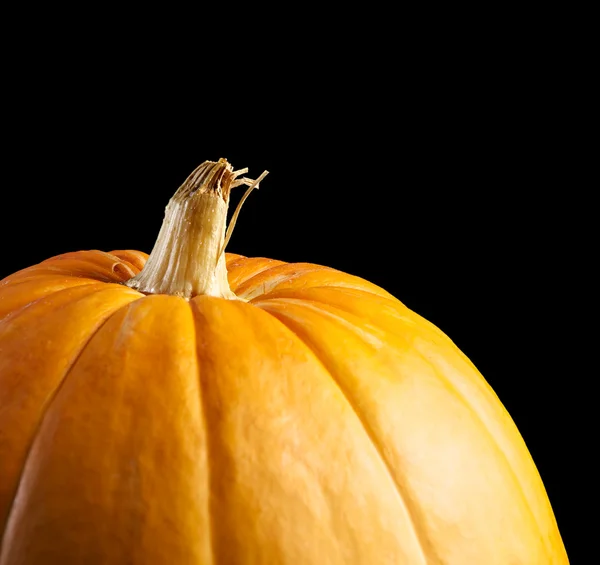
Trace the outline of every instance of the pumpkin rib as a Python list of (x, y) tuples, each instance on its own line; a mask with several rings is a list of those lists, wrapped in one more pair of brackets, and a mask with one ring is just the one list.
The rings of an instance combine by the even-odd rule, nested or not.
[[(484, 434), (488, 436), (493, 445), (506, 465), (507, 469), (525, 504), (524, 505), (538, 532), (543, 532), (539, 521), (525, 492), (524, 488), (508, 456), (502, 448), (494, 433), (490, 429), (481, 415), (469, 401), (465, 393), (461, 392), (447, 376), (419, 350), (415, 350), (415, 354), (430, 368), (435, 376), (446, 384), (449, 389), (459, 401), (475, 418), (479, 423)], [(321, 315), (333, 318), (346, 326), (356, 327), (352, 320), (339, 314), (343, 313), (350, 318), (355, 318), (356, 315), (339, 307), (323, 303), (316, 300), (303, 298), (299, 299), (290, 296), (271, 300), (289, 301), (310, 309), (315, 310)], [(540, 536), (545, 555), (551, 558), (552, 552), (548, 545), (546, 536)], [(391, 335), (388, 330), (374, 326), (379, 331), (386, 335)], [(298, 336), (318, 357), (320, 355), (304, 340)], [(322, 361), (323, 365), (333, 377), (333, 373), (329, 370), (326, 363)], [(347, 397), (343, 387), (338, 383), (342, 392)], [(559, 532), (554, 516), (555, 531)], [(369, 329), (357, 328), (362, 333)], [(541, 479), (538, 471), (538, 479), (541, 484)], [(492, 394), (496, 395), (490, 387)], [(327, 305), (327, 309), (322, 307)], [(285, 324), (285, 320), (280, 321)], [(353, 403), (348, 399), (351, 405)], [(340, 312), (338, 315), (335, 311)]]
[(231, 288), (233, 292), (242, 285), (252, 278), (261, 274), (279, 265), (286, 264), (285, 262), (261, 257), (253, 258), (244, 257), (231, 262), (227, 264), (228, 277)]
[[(303, 275), (323, 270), (327, 270), (327, 268), (314, 265), (304, 264), (293, 264), (285, 263), (282, 265), (274, 266), (259, 273), (253, 276), (236, 286), (236, 295), (249, 301), (259, 297), (267, 296), (269, 292), (275, 288), (280, 284)], [(280, 274), (269, 272), (278, 269), (294, 267), (298, 268), (297, 265), (301, 265), (302, 270), (298, 272), (284, 272)], [(267, 279), (270, 273), (274, 278)], [(260, 278), (266, 279), (260, 282)]]
[(10, 276), (9, 279), (20, 278), (25, 273), (29, 272), (33, 274), (62, 274), (63, 276), (88, 277), (99, 281), (111, 283), (121, 283), (131, 278), (139, 270), (129, 265), (127, 261), (116, 255), (98, 250), (70, 252), (50, 258), (16, 273)]
[[(398, 318), (413, 326), (426, 325), (428, 329), (443, 339), (455, 345), (453, 341), (439, 328), (409, 308), (400, 301), (391, 295), (387, 296), (375, 293), (367, 289), (348, 286), (332, 285), (317, 285), (302, 289), (307, 291), (332, 290), (345, 294), (353, 298), (361, 298), (382, 300), (390, 306), (396, 308), (400, 306), (404, 309), (404, 313), (399, 313)], [(262, 300), (267, 300), (285, 298), (298, 299), (328, 305), (327, 299), (313, 296), (306, 297), (301, 294), (302, 290), (285, 288), (281, 290), (276, 289), (267, 294), (256, 297), (249, 302), (255, 304)], [(341, 305), (335, 306), (344, 312), (353, 313)], [(469, 361), (466, 355), (462, 354), (465, 360)], [(378, 305), (374, 303), (374, 308)]]
[[(539, 532), (542, 532), (538, 519), (525, 492), (522, 484), (507, 455), (500, 445), (495, 436), (489, 428), (480, 414), (468, 400), (465, 394), (457, 389), (450, 379), (443, 374), (422, 352), (416, 350), (415, 352), (432, 370), (437, 377), (444, 382), (459, 400), (475, 417), (477, 421), (479, 421), (482, 428), (493, 444), (505, 462), (508, 470), (524, 501), (525, 505)], [(546, 557), (551, 558), (552, 554), (546, 543), (546, 536), (540, 536)]]
[[(242, 283), (236, 285), (236, 294), (246, 300), (251, 301), (256, 298), (266, 297), (272, 292), (302, 288), (314, 288), (320, 286), (346, 288), (364, 291), (374, 295), (392, 299), (396, 298), (380, 287), (360, 277), (348, 274), (334, 268), (312, 263), (291, 263), (281, 262), (283, 264), (275, 265), (249, 278)], [(286, 283), (293, 283), (283, 289), (278, 288)], [(319, 280), (319, 277), (326, 277), (326, 280)], [(302, 283), (301, 287), (298, 283)]]
[(193, 298), (202, 314), (197, 317), (199, 349), (213, 450), (211, 454), (214, 483), (212, 514), (215, 527), (216, 563), (322, 563), (409, 563), (423, 565), (420, 549), (404, 507), (396, 498), (395, 488), (367, 435), (337, 386), (311, 352), (286, 326), (264, 311), (246, 303), (209, 297)]
[[(252, 277), (263, 271), (278, 265), (287, 264), (286, 262), (267, 258), (265, 257), (254, 257), (238, 256), (238, 257), (227, 259), (226, 264), (228, 269), (239, 269), (254, 265), (255, 266), (263, 264), (263, 268), (259, 271), (253, 272)], [(271, 264), (274, 262), (278, 264), (275, 265)]]
[[(431, 332), (433, 338), (441, 340), (447, 346), (451, 346), (455, 354), (472, 369), (478, 373), (479, 371), (468, 357), (458, 347), (451, 338), (435, 325), (407, 307), (397, 299), (374, 294), (368, 290), (337, 286), (317, 286), (306, 288), (308, 292), (315, 290), (336, 290), (347, 295), (349, 290), (353, 295), (357, 295), (362, 298), (383, 300), (393, 307), (402, 306), (405, 310), (404, 314), (400, 313), (396, 320), (401, 320), (403, 324), (410, 325), (413, 330), (417, 330), (425, 339), (430, 339), (426, 332)], [(269, 295), (264, 297), (265, 301), (282, 299), (310, 303), (318, 307), (320, 311), (327, 312), (322, 306), (335, 309), (352, 317), (358, 315), (343, 303), (330, 304), (326, 298), (315, 296), (303, 296), (301, 291), (290, 289), (284, 289), (280, 291), (275, 291)], [(495, 400), (499, 401), (495, 392), (486, 380), (482, 379), (482, 389), (494, 396)], [(374, 323), (375, 328), (391, 335), (392, 331)], [(257, 305), (264, 298), (260, 296), (250, 303)]]
[(71, 279), (88, 280), (95, 283), (102, 282), (92, 276), (87, 277), (67, 274), (61, 272), (45, 270), (41, 272), (33, 267), (29, 267), (6, 277), (0, 281), (0, 292), (7, 288), (15, 285), (40, 279), (43, 277), (54, 277), (58, 279)]
[(43, 264), (66, 260), (75, 259), (79, 259), (82, 257), (86, 257), (85, 261), (90, 259), (88, 258), (105, 258), (111, 254), (111, 253), (97, 249), (88, 249), (86, 250), (68, 251), (64, 253), (50, 257), (42, 261), (37, 265)]
[[(386, 300), (391, 306), (401, 305), (406, 311), (406, 315), (400, 315), (396, 319), (406, 325), (410, 325), (412, 330), (417, 330), (423, 338), (431, 339), (426, 332), (431, 332), (432, 336), (440, 340), (446, 346), (451, 346), (454, 353), (474, 371), (480, 373), (472, 362), (458, 347), (450, 337), (434, 324), (413, 311), (396, 299), (384, 297), (365, 290), (334, 286), (316, 286), (305, 289), (309, 291), (323, 289), (334, 289), (346, 294), (347, 290), (370, 299), (374, 298)], [(316, 296), (303, 296), (296, 290), (285, 289), (281, 291), (274, 291), (272, 296), (268, 296), (265, 300), (291, 299), (296, 302), (300, 301), (313, 304), (318, 307), (320, 311), (327, 312), (322, 306), (342, 312), (352, 317), (358, 315), (343, 304), (331, 304), (324, 298)], [(499, 401), (498, 396), (486, 380), (482, 379), (481, 385), (483, 390), (493, 395), (494, 399)], [(373, 326), (389, 335), (393, 335), (392, 331), (376, 324)], [(262, 298), (257, 297), (255, 304)]]
[(71, 268), (64, 268), (60, 263), (56, 264), (51, 263), (45, 264), (41, 263), (19, 272), (12, 276), (8, 277), (4, 280), (9, 284), (23, 279), (28, 280), (38, 276), (49, 275), (78, 278), (90, 279), (97, 282), (114, 283), (119, 283), (122, 279), (116, 280), (114, 271), (108, 269), (104, 270), (96, 264), (82, 259), (77, 260), (72, 260)]
[(17, 482), (14, 495), (8, 511), (2, 536), (0, 538), (0, 563), (3, 563), (4, 547), (4, 538), (10, 528), (11, 519), (19, 493), (32, 450), (43, 426), (46, 416), (49, 411), (72, 370), (83, 353), (93, 339), (109, 320), (118, 312), (132, 303), (144, 298), (144, 295), (131, 302), (121, 306), (112, 312), (97, 326), (92, 331), (90, 335), (74, 358), (72, 363), (67, 369), (54, 390), (53, 390), (41, 409), (39, 421), (33, 433), (24, 459), (19, 478)]
[(232, 264), (238, 261), (239, 260), (244, 259), (247, 257), (242, 255), (234, 253), (227, 252), (225, 253), (226, 257), (226, 265), (228, 269), (231, 264)]
[[(309, 342), (300, 335), (282, 319), (272, 312), (268, 310), (264, 309), (282, 324), (291, 332), (300, 343), (312, 353), (316, 363), (320, 364), (339, 390), (357, 419), (381, 461), (395, 488), (398, 498), (404, 507), (408, 520), (412, 527), (418, 545), (421, 551), (424, 565), (443, 565), (439, 557), (431, 551), (426, 551), (424, 540), (427, 536), (417, 526), (417, 522), (414, 516), (414, 510), (408, 502), (408, 498), (395, 476), (383, 449), (379, 444), (375, 435), (368, 424), (362, 416), (359, 409), (350, 397), (345, 388), (330, 369), (328, 364)], [(427, 544), (430, 548), (432, 544)]]
[[(192, 301), (188, 301), (193, 321), (195, 347), (196, 363), (198, 382), (198, 387), (200, 394), (199, 402), (202, 413), (200, 417), (204, 427), (206, 446), (206, 470), (208, 487), (209, 493), (212, 492), (213, 480), (213, 473), (210, 455), (212, 451), (213, 440), (211, 436), (207, 418), (207, 405), (205, 397), (205, 390), (203, 384), (203, 379), (201, 373), (201, 360), (198, 351), (198, 334), (197, 321), (196, 317), (199, 313), (197, 305)], [(207, 526), (209, 531), (208, 533), (211, 563), (215, 564), (216, 549), (215, 536), (211, 508), (211, 498), (209, 495), (208, 499)]]
[[(55, 296), (57, 294), (68, 291), (75, 287), (81, 287), (97, 285), (99, 291), (105, 287), (104, 283), (90, 279), (90, 282), (86, 282), (78, 285), (69, 286), (59, 290), (50, 290), (48, 293), (38, 297), (9, 312), (4, 316), (0, 318), (0, 324), (11, 321), (19, 316), (28, 309), (51, 296)], [(18, 281), (16, 284), (27, 281)]]
[[(350, 285), (346, 286), (336, 284), (334, 285), (318, 285), (305, 287), (308, 289), (329, 289), (341, 291), (343, 292), (348, 290), (363, 293), (369, 297), (374, 297), (386, 300), (392, 303), (398, 300), (391, 296), (387, 296), (379, 294), (367, 289), (354, 287)], [(297, 298), (298, 289), (292, 289), (288, 288), (280, 289), (275, 288), (266, 293), (253, 297), (248, 301), (250, 302), (280, 298)]]
[(136, 273), (142, 270), (148, 257), (145, 253), (133, 250), (118, 249), (110, 251), (109, 254), (114, 256), (120, 260), (129, 263), (136, 271)]
[[(340, 280), (333, 284), (313, 285), (309, 284), (308, 288), (322, 287), (358, 290), (378, 297), (396, 300), (394, 296), (376, 285), (357, 276), (348, 274), (334, 268), (313, 263), (292, 263), (260, 257), (247, 257), (241, 256), (227, 262), (228, 275), (230, 280), (239, 278), (235, 270), (243, 271), (250, 267), (250, 274), (246, 277), (243, 273), (239, 281), (235, 281), (232, 288), (236, 295), (249, 301), (266, 297), (273, 293), (281, 292), (277, 288), (285, 282), (323, 271), (332, 274), (337, 274)], [(290, 289), (285, 288), (283, 292)]]
[(34, 273), (29, 277), (25, 278), (25, 277), (14, 280), (8, 281), (4, 284), (0, 285), (0, 294), (9, 288), (11, 289), (17, 286), (29, 283), (44, 282), (48, 282), (53, 280), (67, 282), (69, 284), (74, 281), (84, 281), (80, 284), (106, 284), (93, 278), (68, 276), (57, 274), (42, 274), (38, 275)]
[[(473, 403), (469, 402), (465, 393), (460, 391), (454, 384), (433, 362), (428, 359), (424, 353), (416, 349), (415, 352), (427, 366), (429, 366), (438, 379), (442, 380), (459, 400), (475, 417), (480, 424), (485, 433), (496, 447), (505, 463), (521, 495), (538, 531), (542, 531), (539, 522), (528, 498), (525, 494), (523, 486), (509, 458), (479, 412), (475, 408)], [(328, 308), (345, 312), (353, 317), (352, 313), (337, 306), (328, 305)], [(543, 537), (543, 546), (547, 556), (551, 555), (545, 541)], [(456, 345), (446, 335), (439, 331), (452, 345)], [(487, 390), (498, 397), (488, 384)], [(472, 364), (460, 349), (461, 356)], [(437, 329), (432, 323), (427, 321), (427, 324)], [(387, 331), (381, 328), (377, 328), (385, 334)], [(327, 310), (319, 309), (327, 313)]]

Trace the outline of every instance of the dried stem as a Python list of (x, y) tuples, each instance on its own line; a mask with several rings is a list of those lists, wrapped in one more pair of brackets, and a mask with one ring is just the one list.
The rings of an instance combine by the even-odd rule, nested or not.
[[(216, 162), (206, 161), (193, 171), (172, 198), (166, 208), (164, 220), (155, 245), (142, 271), (124, 284), (147, 294), (171, 294), (189, 299), (198, 295), (216, 296), (231, 299), (237, 299), (228, 285), (224, 251), (230, 237), (242, 204), (250, 193), (266, 175), (267, 170), (256, 180), (238, 177), (248, 169), (235, 170), (224, 158)], [(250, 185), (235, 211), (226, 237), (226, 221), (231, 189), (241, 185)]]

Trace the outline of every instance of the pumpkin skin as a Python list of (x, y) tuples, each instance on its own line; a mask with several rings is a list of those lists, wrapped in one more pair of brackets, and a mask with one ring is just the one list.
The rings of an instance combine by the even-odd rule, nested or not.
[(82, 251), (58, 256), (9, 276), (0, 286), (0, 565), (197, 565), (201, 564), (372, 565), (544, 565), (569, 563), (542, 480), (514, 423), (486, 381), (446, 335), (381, 288), (361, 279), (327, 267), (226, 254), (230, 290), (248, 302), (199, 295), (191, 300), (165, 295), (146, 296), (121, 284), (139, 272), (148, 256), (138, 251)]

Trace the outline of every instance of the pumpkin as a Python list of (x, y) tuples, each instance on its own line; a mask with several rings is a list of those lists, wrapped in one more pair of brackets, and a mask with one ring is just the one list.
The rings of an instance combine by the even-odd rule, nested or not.
[(227, 564), (304, 565), (544, 565), (569, 563), (551, 506), (526, 445), (506, 410), (479, 372), (445, 334), (378, 286), (332, 268), (224, 253), (227, 204), (234, 185), (258, 185), (222, 160), (204, 163), (184, 182), (167, 207), (165, 220), (151, 255), (131, 250), (73, 252), (54, 257), (5, 278), (0, 286), (0, 565), (223, 565)]

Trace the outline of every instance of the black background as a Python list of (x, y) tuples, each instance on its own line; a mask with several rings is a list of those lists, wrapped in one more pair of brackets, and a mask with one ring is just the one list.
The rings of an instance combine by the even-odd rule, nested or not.
[(270, 45), (268, 62), (227, 64), (201, 53), (184, 70), (146, 62), (131, 55), (106, 62), (101, 49), (81, 59), (43, 52), (10, 72), (3, 115), (3, 178), (0, 203), (1, 277), (56, 254), (72, 250), (130, 248), (150, 252), (169, 197), (199, 162), (226, 157), (236, 168), (249, 167), (249, 177), (271, 172), (244, 206), (228, 250), (245, 255), (326, 264), (377, 283), (446, 332), (481, 371), (515, 420), (541, 473), (570, 556), (575, 528), (571, 483), (578, 447), (570, 440), (575, 393), (568, 361), (574, 354), (565, 338), (571, 315), (564, 297), (565, 274), (573, 260), (561, 217), (566, 191), (556, 147), (564, 141), (550, 67), (556, 63), (533, 48), (514, 55), (501, 48), (459, 49), (458, 42), (437, 46), (430, 55), (413, 48), (412, 55), (378, 61), (377, 54), (331, 48), (326, 55), (312, 56), (302, 51), (277, 60), (276, 46)]

